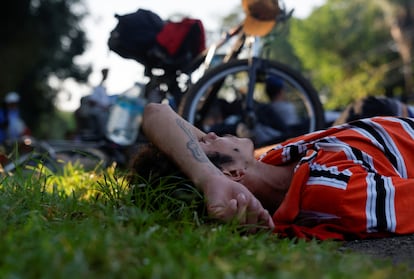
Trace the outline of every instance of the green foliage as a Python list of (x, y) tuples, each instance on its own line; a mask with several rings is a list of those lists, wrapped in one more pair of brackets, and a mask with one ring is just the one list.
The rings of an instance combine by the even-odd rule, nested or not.
[(302, 69), (301, 61), (296, 55), (293, 48), (291, 43), (289, 42), (290, 32), (290, 26), (289, 22), (281, 22), (276, 25), (270, 34), (269, 34), (263, 38), (263, 45), (262, 56), (268, 59), (275, 60), (290, 66), (292, 68), (298, 70)]
[(0, 62), (5, 66), (0, 68), (0, 97), (3, 98), (8, 91), (18, 91), (21, 95), (22, 117), (37, 136), (37, 125), (41, 120), (42, 115), (46, 114), (48, 118), (54, 118), (54, 99), (57, 91), (49, 85), (49, 79), (54, 76), (61, 80), (69, 77), (85, 82), (90, 72), (90, 66), (81, 66), (74, 64), (74, 58), (85, 51), (87, 40), (85, 33), (81, 25), (81, 21), (87, 13), (85, 7), (81, 5), (83, 0), (48, 0), (42, 1), (23, 0), (10, 2), (7, 8), (1, 10), (2, 23), (0, 27), (0, 32), (4, 43), (0, 44)]
[(301, 20), (293, 20), (289, 39), (296, 53), (302, 62), (305, 70), (311, 72), (312, 82), (319, 91), (327, 108), (335, 108), (344, 106), (354, 99), (369, 95), (383, 95), (387, 87), (398, 86), (402, 78), (400, 73), (396, 73), (390, 66), (392, 61), (398, 58), (398, 54), (390, 49), (391, 38), (382, 11), (375, 1), (355, 0), (350, 1), (338, 0), (328, 0), (326, 4), (315, 10), (308, 18)]
[(36, 127), (35, 133), (37, 138), (46, 140), (49, 139), (57, 140), (58, 139), (67, 139), (76, 129), (74, 117), (72, 112), (68, 112), (55, 110), (55, 111), (47, 113), (47, 112), (43, 113), (38, 117)]
[[(148, 181), (142, 180), (131, 186), (126, 183), (125, 174), (113, 168), (85, 172), (77, 165), (67, 165), (62, 173), (58, 175), (45, 171), (29, 174), (3, 177), (0, 188), (1, 219), (0, 228), (0, 278), (319, 278), (412, 278), (413, 272), (403, 266), (395, 266), (390, 262), (340, 251), (340, 243), (331, 242), (301, 241), (280, 239), (275, 235), (264, 231), (254, 235), (245, 235), (236, 225), (211, 222), (197, 214), (193, 206), (174, 195), (174, 188), (183, 184), (166, 184), (162, 181), (155, 185)], [(139, 194), (134, 196), (134, 187), (140, 187)], [(160, 203), (154, 207), (154, 199), (161, 199)]]

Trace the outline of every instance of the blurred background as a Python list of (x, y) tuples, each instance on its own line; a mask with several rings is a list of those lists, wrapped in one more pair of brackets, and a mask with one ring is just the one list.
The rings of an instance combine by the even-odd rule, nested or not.
[[(212, 0), (203, 2), (190, 0), (171, 1), (163, 0), (143, 0), (139, 1), (121, 0), (114, 1), (106, 0), (21, 0), (10, 2), (7, 9), (1, 9), (0, 78), (0, 96), (3, 100), (8, 92), (15, 91), (20, 95), (21, 116), (35, 138), (54, 139), (66, 138), (75, 128), (73, 113), (79, 106), (81, 97), (91, 94), (92, 88), (101, 82), (101, 69), (109, 68), (106, 84), (108, 95), (121, 93), (143, 78), (143, 67), (135, 61), (122, 58), (108, 49), (107, 42), (110, 32), (116, 25), (114, 14), (132, 13), (140, 8), (150, 9), (164, 19), (187, 16), (201, 19), (206, 30), (207, 44), (221, 34), (222, 30), (243, 18), (240, 0)], [(293, 18), (286, 23), (278, 24), (266, 38), (265, 56), (281, 61), (301, 71), (317, 89), (326, 110), (341, 110), (353, 100), (369, 95), (390, 96), (410, 103), (413, 98), (412, 49), (414, 26), (414, 2), (407, 0), (338, 0), (298, 1), (291, 0), (282, 2), (289, 9), (294, 9)]]

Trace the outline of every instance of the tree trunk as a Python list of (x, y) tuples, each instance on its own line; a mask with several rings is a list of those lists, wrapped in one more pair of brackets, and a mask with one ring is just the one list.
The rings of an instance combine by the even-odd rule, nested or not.
[(413, 12), (414, 6), (409, 0), (405, 0), (400, 8), (400, 12), (396, 14), (390, 28), (390, 32), (393, 39), (397, 45), (399, 53), (401, 57), (403, 65), (402, 67), (402, 71), (404, 79), (404, 93), (403, 97), (404, 101), (414, 101), (414, 88), (412, 64), (412, 45), (414, 30), (414, 25)]
[(410, 0), (404, 0), (399, 2), (399, 5), (388, 0), (374, 0), (382, 9), (384, 13), (386, 21), (390, 27), (390, 33), (396, 45), (402, 61), (402, 72), (404, 80), (404, 90), (402, 98), (404, 102), (410, 101), (414, 101), (414, 87), (412, 64), (412, 46), (414, 31), (414, 17), (413, 19), (414, 3)]

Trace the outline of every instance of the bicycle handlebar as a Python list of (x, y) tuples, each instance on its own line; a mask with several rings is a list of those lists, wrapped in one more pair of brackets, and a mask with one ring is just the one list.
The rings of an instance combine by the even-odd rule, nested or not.
[(284, 8), (280, 10), (281, 12), (276, 16), (276, 20), (281, 22), (286, 21), (292, 17), (294, 10), (295, 9), (291, 9), (291, 10), (287, 12), (285, 8)]

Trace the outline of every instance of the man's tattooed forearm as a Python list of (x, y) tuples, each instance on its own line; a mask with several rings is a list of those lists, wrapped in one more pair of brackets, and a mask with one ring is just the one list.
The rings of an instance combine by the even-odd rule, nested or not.
[(187, 147), (191, 152), (193, 156), (197, 161), (202, 162), (207, 162), (209, 161), (207, 157), (203, 151), (200, 147), (198, 143), (197, 145), (198, 140), (186, 124), (186, 123), (183, 119), (177, 118), (176, 121), (177, 124), (185, 133), (188, 136), (189, 140), (186, 144)]

